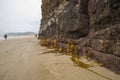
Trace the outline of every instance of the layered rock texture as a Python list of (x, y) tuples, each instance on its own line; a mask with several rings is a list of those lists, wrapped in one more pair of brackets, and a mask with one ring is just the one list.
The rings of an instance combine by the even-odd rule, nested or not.
[(120, 74), (120, 0), (42, 0), (42, 17), (40, 30), (39, 37), (50, 38), (55, 38), (59, 40), (59, 42), (65, 44), (64, 42), (68, 39), (70, 39), (74, 41), (79, 48), (81, 50), (82, 50), (80, 54), (84, 54), (87, 49), (89, 49), (92, 51), (93, 55), (93, 59), (96, 60), (104, 65), (104, 66), (117, 73)]

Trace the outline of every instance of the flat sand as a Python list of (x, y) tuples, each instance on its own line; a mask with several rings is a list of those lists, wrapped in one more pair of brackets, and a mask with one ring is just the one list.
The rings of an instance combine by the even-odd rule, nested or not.
[(52, 54), (48, 53), (44, 54), (42, 53), (49, 50), (39, 45), (39, 40), (38, 40), (34, 38), (21, 38), (19, 39), (15, 39), (0, 41), (0, 80), (120, 80), (120, 75), (118, 75), (103, 67), (98, 66), (90, 67), (89, 69), (85, 69), (77, 66), (71, 61), (70, 56), (64, 55)]

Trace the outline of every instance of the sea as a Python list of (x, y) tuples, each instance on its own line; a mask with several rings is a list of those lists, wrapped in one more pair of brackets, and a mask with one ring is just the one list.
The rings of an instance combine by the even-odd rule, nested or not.
[[(14, 39), (23, 38), (36, 37), (33, 35), (28, 35), (30, 36), (26, 35), (28, 36), (22, 35), (24, 36), (8, 36), (7, 39), (8, 40)], [(5, 40), (3, 36), (0, 36), (0, 41), (3, 40)]]
[[(13, 39), (22, 38), (35, 37), (36, 34), (34, 33), (30, 34), (32, 33), (26, 33), (28, 34), (24, 33), (26, 34), (21, 33), (23, 34), (20, 33), (18, 34), (19, 33), (15, 34), (16, 33), (12, 34), (14, 33), (7, 35), (7, 38), (8, 40)], [(4, 35), (0, 35), (0, 41), (2, 40), (6, 40), (4, 38)]]
[[(7, 33), (8, 38), (7, 36), (8, 41), (10, 39), (12, 39), (22, 38), (31, 37), (36, 37), (34, 36), (38, 34), (34, 32), (17, 32), (15, 33)], [(0, 34), (0, 40), (5, 40), (4, 37), (4, 35), (2, 34)]]

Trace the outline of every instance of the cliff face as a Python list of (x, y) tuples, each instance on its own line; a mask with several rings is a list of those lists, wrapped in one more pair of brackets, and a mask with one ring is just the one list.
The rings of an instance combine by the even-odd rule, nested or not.
[[(109, 49), (106, 51), (109, 53), (111, 52), (112, 53), (120, 55), (120, 50), (117, 50), (117, 48), (120, 48), (120, 43), (119, 45), (120, 41), (120, 14), (119, 16), (120, 12), (120, 1), (118, 0), (90, 0), (89, 3), (89, 23), (90, 21), (89, 27), (90, 25), (93, 29), (94, 31), (93, 35), (94, 33), (94, 38), (92, 39), (104, 40), (108, 40), (109, 45)], [(94, 46), (94, 48), (97, 48), (97, 46)], [(94, 43), (97, 44), (97, 43), (98, 42)], [(101, 49), (100, 51), (102, 51)], [(98, 47), (99, 49), (99, 46)]]
[[(88, 47), (93, 49), (93, 50), (97, 51), (94, 55), (96, 56), (96, 60), (97, 60), (102, 63), (108, 68), (118, 73), (120, 73), (120, 49), (120, 0), (42, 0), (42, 16), (40, 32), (40, 36), (46, 38), (55, 38), (61, 40), (71, 39), (78, 43), (78, 46), (83, 47)], [(108, 63), (105, 63), (105, 61), (106, 61)], [(99, 52), (98, 54), (96, 53)], [(110, 60), (108, 61), (105, 60)]]
[[(89, 32), (88, 17), (88, 0), (74, 1), (76, 0), (49, 0), (47, 1), (51, 1), (47, 3), (45, 2), (48, 0), (43, 0), (42, 11), (43, 11), (43, 15), (41, 27), (42, 34), (47, 37), (65, 38), (79, 39), (81, 37), (87, 36), (88, 32)], [(54, 35), (55, 34), (57, 35)]]

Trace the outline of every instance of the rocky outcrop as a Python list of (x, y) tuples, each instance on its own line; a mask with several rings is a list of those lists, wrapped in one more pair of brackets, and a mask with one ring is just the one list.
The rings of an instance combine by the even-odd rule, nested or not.
[[(94, 44), (99, 44), (102, 45), (102, 43), (104, 48), (104, 44), (108, 45), (108, 49), (106, 51), (107, 53), (111, 53), (116, 54), (120, 56), (120, 53), (118, 49), (116, 52), (117, 47), (120, 46), (120, 42), (119, 44), (120, 38), (120, 14), (119, 16), (120, 12), (120, 1), (118, 0), (90, 0), (89, 3), (89, 10), (88, 8), (89, 12), (88, 10), (89, 14), (89, 24), (90, 22), (89, 27), (90, 25), (92, 30), (93, 28), (94, 34), (93, 39), (97, 39), (97, 41), (93, 41), (96, 43)], [(95, 50), (102, 51), (104, 50), (100, 49), (102, 50), (97, 50), (101, 48), (102, 47), (97, 45), (97, 46), (94, 45), (93, 49), (94, 48), (99, 48)], [(102, 41), (101, 42), (101, 43), (98, 42)], [(89, 36), (91, 36), (90, 34)]]
[[(77, 45), (78, 46), (83, 48), (83, 53), (85, 49), (86, 51), (86, 47), (92, 48), (94, 52), (93, 52), (96, 57), (97, 61), (99, 61), (102, 63), (108, 68), (120, 74), (120, 64), (117, 62), (120, 62), (120, 0), (42, 0), (42, 17), (40, 30), (39, 37), (50, 38), (55, 38), (65, 44), (64, 42), (68, 39), (72, 39)], [(109, 62), (109, 64), (107, 60), (111, 60)], [(115, 65), (113, 66), (110, 65)]]
[[(57, 0), (61, 2), (59, 2), (51, 0), (48, 0), (51, 2), (47, 4), (43, 4), (47, 1), (45, 0), (43, 0), (42, 10), (43, 12), (43, 16), (41, 26), (41, 31), (42, 31), (41, 33), (45, 35), (43, 36), (49, 37), (64, 38), (79, 39), (80, 37), (84, 37), (88, 35), (89, 30), (89, 26), (88, 11), (88, 5), (85, 3), (88, 3), (88, 0), (74, 1), (76, 0)], [(57, 5), (57, 6), (54, 5), (58, 4)], [(46, 8), (47, 7), (49, 8)], [(57, 35), (54, 35), (55, 34)]]

